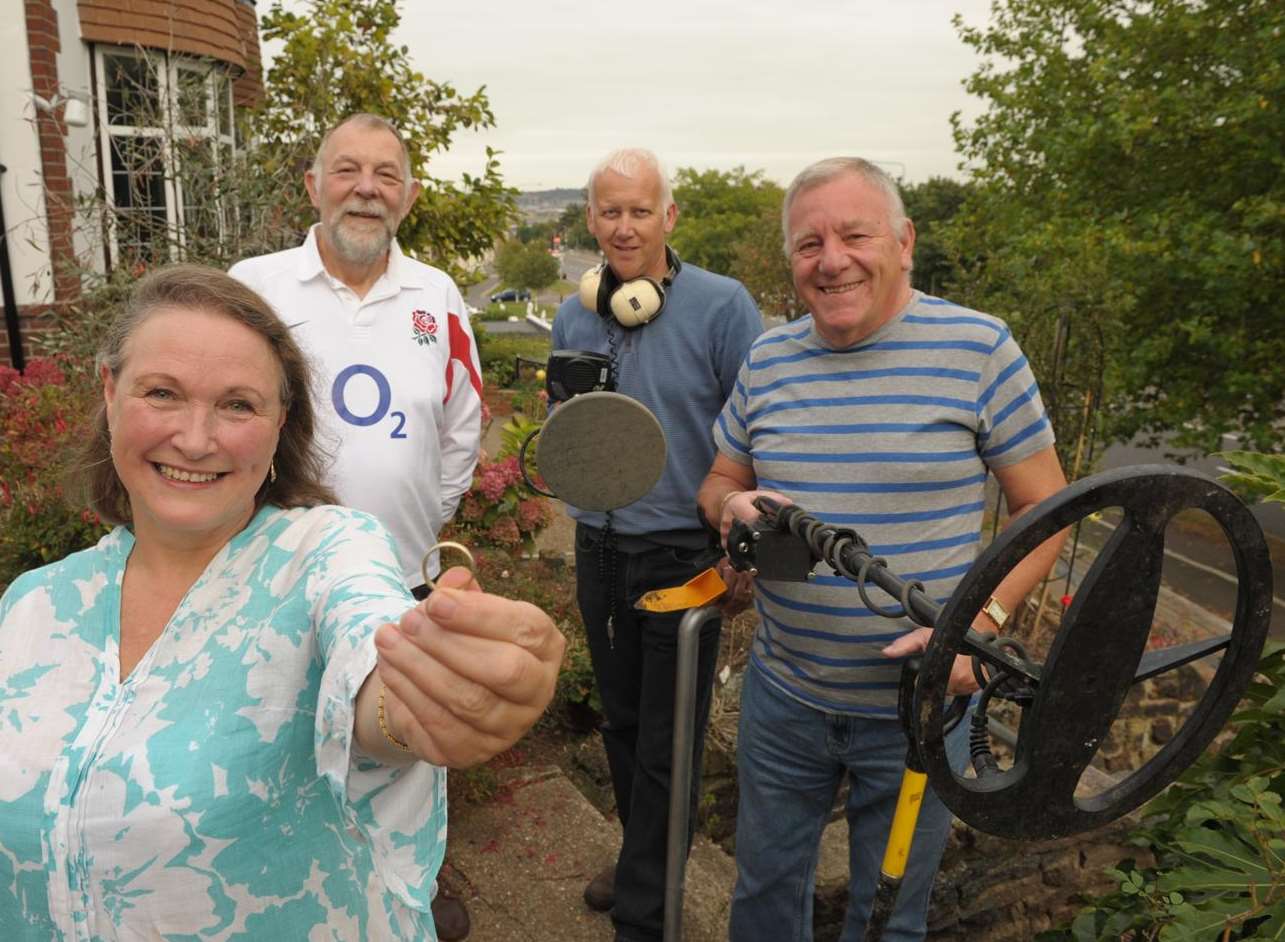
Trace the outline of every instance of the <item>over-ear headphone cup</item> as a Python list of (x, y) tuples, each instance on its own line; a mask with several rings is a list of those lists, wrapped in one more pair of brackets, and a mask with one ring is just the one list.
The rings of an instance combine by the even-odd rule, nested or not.
[(604, 265), (598, 265), (590, 268), (584, 272), (579, 282), (578, 292), (580, 301), (585, 308), (595, 312), (602, 313), (599, 309), (599, 292), (603, 280), (602, 276)]
[(649, 278), (643, 277), (626, 282), (613, 292), (610, 298), (610, 310), (620, 324), (626, 327), (636, 327), (647, 323), (657, 315), (663, 307), (665, 298), (664, 291), (660, 284)]
[(578, 288), (579, 299), (584, 307), (604, 317), (613, 317), (625, 328), (641, 326), (653, 320), (664, 308), (665, 290), (661, 283), (645, 276), (622, 283), (609, 266), (604, 263), (587, 270), (581, 277)]

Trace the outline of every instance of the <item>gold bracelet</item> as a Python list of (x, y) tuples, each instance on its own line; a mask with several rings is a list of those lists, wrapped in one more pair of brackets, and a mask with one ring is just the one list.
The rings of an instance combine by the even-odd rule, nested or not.
[(724, 495), (720, 502), (718, 514), (718, 520), (720, 523), (728, 502), (734, 497), (745, 492), (740, 490), (733, 490)]
[(387, 741), (400, 750), (406, 752), (412, 752), (411, 747), (394, 736), (387, 725), (385, 713), (385, 688), (382, 683), (378, 699), (377, 715), (379, 726)]

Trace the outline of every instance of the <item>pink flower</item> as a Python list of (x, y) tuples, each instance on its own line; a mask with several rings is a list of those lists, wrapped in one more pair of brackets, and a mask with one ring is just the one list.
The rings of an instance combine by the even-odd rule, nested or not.
[(516, 485), (523, 483), (523, 478), (517, 456), (511, 456), (498, 463), (498, 464), (507, 484)]
[(37, 357), (27, 363), (23, 376), (23, 381), (31, 386), (56, 385), (65, 384), (66, 378), (56, 359), (48, 357)]
[(534, 532), (540, 530), (550, 522), (551, 511), (546, 500), (537, 497), (521, 501), (518, 506), (517, 513), (519, 527), (526, 532)]
[(484, 467), (480, 470), (478, 488), (489, 501), (499, 501), (503, 495), (510, 482), (501, 465), (492, 464)]
[(460, 508), (460, 515), (463, 520), (473, 522), (481, 519), (483, 515), (483, 508), (472, 494), (466, 494), (461, 503)]
[(490, 527), (488, 535), (491, 540), (500, 545), (514, 546), (521, 543), (521, 535), (517, 523), (512, 516), (505, 516), (499, 518)]
[(15, 369), (8, 366), (0, 365), (0, 395), (6, 394), (19, 383), (22, 375)]

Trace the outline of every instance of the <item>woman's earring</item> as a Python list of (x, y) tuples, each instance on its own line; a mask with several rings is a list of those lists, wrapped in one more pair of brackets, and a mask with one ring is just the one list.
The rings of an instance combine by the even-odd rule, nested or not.
[(269, 483), (275, 483), (277, 479), (277, 474), (275, 470), (275, 458), (270, 461), (269, 479)]

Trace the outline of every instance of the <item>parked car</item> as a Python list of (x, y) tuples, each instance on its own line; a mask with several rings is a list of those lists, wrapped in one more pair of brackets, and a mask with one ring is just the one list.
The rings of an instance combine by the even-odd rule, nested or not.
[(489, 296), (490, 303), (527, 301), (531, 299), (531, 294), (529, 290), (525, 289), (508, 288), (493, 294)]

